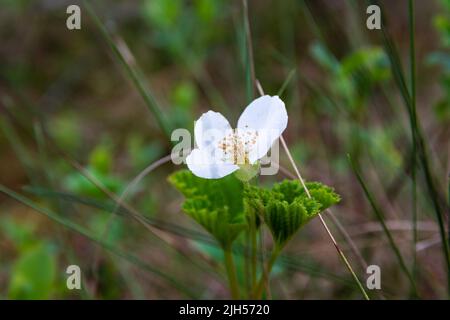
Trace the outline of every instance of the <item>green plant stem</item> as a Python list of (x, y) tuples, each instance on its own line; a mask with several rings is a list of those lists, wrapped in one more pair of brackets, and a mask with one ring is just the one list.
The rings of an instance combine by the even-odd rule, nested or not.
[(294, 67), (293, 70), (292, 68), (288, 74), (288, 75), (280, 88), (277, 93), (278, 96), (280, 96), (282, 95), (296, 73), (296, 69)]
[(256, 284), (257, 280), (257, 236), (256, 223), (256, 219), (255, 214), (252, 214), (251, 221), (250, 233), (251, 241), (251, 289), (252, 287), (253, 289)]
[[(251, 250), (250, 246), (246, 245), (244, 247), (245, 251), (243, 255), (244, 261), (244, 270), (246, 293), (247, 297), (251, 297), (253, 292), (253, 285), (251, 279), (251, 261), (250, 263), (251, 257)], [(250, 238), (250, 233), (248, 232), (246, 233), (245, 234), (245, 245), (246, 244), (251, 243)]]
[(370, 300), (370, 299), (363, 286), (350, 264), (348, 260), (343, 252), (337, 244), (338, 243), (334, 242), (335, 247), (342, 261), (343, 261), (347, 268), (350, 272), (354, 280), (357, 284), (359, 289), (363, 295), (365, 300)]
[(273, 250), (270, 258), (267, 263), (267, 266), (265, 271), (262, 275), (260, 280), (257, 285), (254, 296), (256, 299), (260, 299), (263, 293), (264, 288), (270, 277), (270, 274), (274, 264), (279, 255), (281, 251), (281, 247), (280, 249), (277, 245)]
[[(252, 295), (257, 282), (257, 270), (258, 256), (257, 258), (258, 241), (257, 239), (258, 235), (256, 221), (256, 213), (252, 212), (248, 217), (249, 227), (249, 233), (248, 233), (250, 245), (250, 253), (249, 257), (246, 261), (249, 272), (250, 278), (250, 285), (249, 298), (254, 298)], [(250, 182), (244, 182), (245, 185), (250, 185)]]
[[(448, 176), (447, 189), (447, 209), (446, 207), (448, 217), (447, 224), (448, 224), (447, 229), (447, 234), (448, 232), (447, 238), (448, 242), (447, 243), (447, 248), (449, 248), (450, 246), (450, 175)], [(450, 298), (450, 280), (449, 278), (448, 281), (448, 298)], [(448, 272), (450, 273), (450, 269)], [(450, 276), (448, 277), (450, 278)]]
[(143, 99), (146, 106), (155, 118), (157, 123), (165, 135), (170, 139), (172, 130), (171, 125), (163, 113), (154, 96), (150, 91), (142, 74), (135, 64), (137, 63), (130, 63), (124, 56), (122, 52), (92, 7), (90, 1), (84, 0), (83, 3), (86, 8), (88, 13), (98, 28), (101, 34), (110, 47), (114, 55), (119, 61), (127, 75), (134, 85)]
[(253, 52), (251, 32), (248, 14), (248, 0), (242, 0), (243, 11), (244, 27), (245, 31), (246, 49), (246, 75), (248, 95), (252, 100), (254, 97), (254, 87), (256, 80)]
[[(438, 188), (432, 173), (430, 162), (427, 151), (427, 144), (415, 111), (412, 105), (411, 96), (407, 88), (403, 71), (398, 53), (393, 42), (392, 38), (388, 32), (384, 16), (382, 16), (382, 33), (385, 50), (389, 58), (392, 72), (395, 82), (399, 89), (409, 116), (410, 124), (416, 141), (417, 161), (421, 163), (429, 197), (432, 202), (439, 227), (439, 231), (441, 239), (443, 254), (447, 271), (447, 283), (450, 297), (450, 257), (449, 244), (447, 241), (444, 219), (444, 213), (440, 205)], [(381, 3), (376, 0), (369, 0), (369, 3), (378, 5), (382, 8), (381, 12), (385, 11)]]
[(369, 202), (387, 237), (390, 245), (396, 256), (398, 260), (400, 267), (407, 277), (411, 284), (411, 288), (413, 293), (415, 297), (418, 297), (418, 293), (416, 284), (414, 279), (412, 275), (408, 269), (401, 253), (390, 231), (387, 227), (382, 213), (380, 209), (376, 203), (371, 191), (369, 189), (363, 179), (356, 164), (348, 154), (349, 162), (355, 174), (357, 179), (363, 190)]
[(224, 248), (224, 253), (225, 265), (229, 282), (230, 290), (232, 299), (239, 299), (239, 290), (236, 271), (234, 263), (233, 256), (231, 248)]
[[(417, 171), (416, 167), (417, 151), (417, 140), (414, 128), (411, 124), (412, 144), (412, 169), (411, 173), (412, 177), (412, 201), (413, 247), (412, 245), (413, 253), (413, 262), (412, 275), (415, 281), (417, 281), (417, 261), (416, 246), (418, 238), (417, 229), (417, 188), (416, 181)], [(413, 0), (409, 0), (408, 4), (409, 6), (409, 24), (410, 46), (410, 75), (411, 105), (413, 114), (416, 115), (416, 72), (415, 49), (415, 21), (414, 4)]]

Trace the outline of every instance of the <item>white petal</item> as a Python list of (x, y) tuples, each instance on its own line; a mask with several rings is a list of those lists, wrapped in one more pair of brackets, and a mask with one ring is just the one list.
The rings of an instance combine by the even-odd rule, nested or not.
[(280, 137), (287, 126), (288, 118), (284, 102), (277, 96), (270, 96), (266, 95), (252, 101), (244, 111), (238, 121), (238, 129), (243, 130), (256, 131), (258, 134), (255, 145), (251, 149), (249, 156), (250, 163), (253, 163), (264, 156), (269, 150), (275, 140)]
[(194, 132), (195, 137), (195, 141), (199, 149), (206, 150), (216, 149), (219, 141), (221, 139), (229, 132), (231, 131), (230, 125), (227, 119), (221, 114), (217, 112), (212, 111), (208, 111), (201, 116), (196, 122)]
[(187, 166), (193, 174), (199, 177), (209, 179), (217, 179), (226, 176), (240, 168), (237, 165), (226, 163), (222, 161), (212, 158), (210, 154), (206, 151), (198, 149), (194, 149), (191, 153), (186, 159)]

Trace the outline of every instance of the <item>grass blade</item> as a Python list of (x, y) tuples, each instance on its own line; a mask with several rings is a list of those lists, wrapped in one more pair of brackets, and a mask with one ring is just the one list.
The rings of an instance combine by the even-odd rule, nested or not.
[(149, 90), (141, 73), (137, 67), (131, 65), (110, 35), (107, 29), (96, 14), (89, 1), (85, 0), (84, 3), (88, 13), (100, 31), (101, 34), (110, 46), (115, 57), (119, 60), (127, 75), (129, 77), (143, 99), (147, 107), (155, 118), (158, 124), (165, 134), (168, 139), (170, 140), (172, 130), (170, 125), (153, 95)]
[(33, 184), (37, 183), (38, 178), (34, 171), (34, 164), (32, 161), (33, 158), (27, 148), (22, 141), (13, 126), (7, 121), (5, 117), (1, 116), (0, 119), (0, 129), (10, 144), (20, 163), (23, 167), (28, 176)]
[(280, 88), (277, 93), (278, 96), (280, 96), (282, 95), (289, 84), (294, 77), (296, 73), (296, 69), (294, 67), (288, 74), (285, 80)]
[[(395, 82), (398, 87), (403, 99), (409, 118), (413, 142), (415, 142), (417, 155), (422, 167), (429, 197), (433, 204), (434, 211), (438, 222), (442, 246), (443, 254), (447, 271), (447, 279), (448, 293), (450, 297), (450, 258), (449, 245), (446, 238), (446, 233), (444, 221), (444, 213), (441, 207), (439, 192), (434, 178), (430, 168), (430, 161), (428, 155), (426, 142), (417, 116), (415, 104), (411, 95), (408, 90), (406, 83), (401, 61), (394, 43), (388, 31), (386, 20), (382, 14), (382, 37), (385, 49), (391, 64), (391, 68)], [(382, 12), (386, 12), (378, 0), (369, 0), (369, 3), (379, 5)], [(414, 10), (410, 10), (410, 14), (414, 14)]]
[[(312, 266), (306, 263), (299, 258), (288, 254), (281, 254), (279, 264), (291, 270), (302, 272), (316, 278), (322, 278), (332, 280), (336, 280), (348, 286), (356, 287), (353, 281), (329, 272), (317, 265)], [(56, 191), (40, 188), (30, 187), (26, 187), (25, 191), (39, 197), (50, 198), (56, 197), (61, 200), (84, 205), (107, 212), (111, 212), (116, 205), (115, 203), (103, 201), (87, 197), (83, 197), (69, 193)], [(183, 227), (164, 221), (160, 221), (156, 219), (148, 217), (143, 217), (146, 222), (160, 229), (185, 238), (205, 244), (216, 246), (217, 242), (209, 236), (201, 232)], [(114, 213), (125, 217), (133, 214), (124, 207), (119, 207)], [(233, 252), (238, 255), (242, 255), (246, 254), (244, 246), (236, 245)]]
[(390, 246), (398, 260), (400, 267), (407, 277), (411, 284), (412, 289), (416, 297), (418, 296), (417, 289), (415, 281), (406, 265), (402, 255), (399, 249), (394, 240), (390, 231), (387, 227), (383, 215), (374, 198), (374, 197), (366, 184), (363, 179), (356, 164), (348, 154), (348, 157), (351, 167), (367, 198), (369, 202), (376, 217), (380, 223), (388, 239)]
[(0, 192), (4, 193), (19, 202), (44, 215), (66, 228), (78, 233), (96, 243), (105, 249), (149, 272), (161, 278), (182, 292), (187, 296), (191, 298), (195, 298), (195, 294), (172, 277), (167, 274), (160, 271), (148, 264), (144, 262), (135, 256), (126, 252), (122, 251), (99, 238), (93, 235), (87, 230), (81, 226), (45, 208), (40, 207), (35, 203), (27, 198), (15, 192), (0, 184)]
[[(417, 227), (417, 190), (416, 179), (417, 167), (416, 169), (417, 152), (416, 145), (417, 147), (415, 131), (411, 129), (412, 133), (412, 166), (411, 170), (412, 184), (412, 214), (413, 236), (413, 264), (412, 273), (414, 278), (417, 279), (417, 262), (416, 245), (418, 240)], [(410, 46), (410, 79), (411, 101), (412, 113), (416, 115), (416, 68), (415, 45), (415, 21), (414, 4), (413, 0), (408, 0), (409, 12), (409, 24)]]
[[(41, 188), (27, 187), (23, 190), (37, 196), (50, 199), (55, 198), (72, 203), (82, 204), (83, 205), (110, 213), (112, 212), (121, 216), (130, 218), (134, 213), (125, 207), (112, 202), (102, 201), (88, 197), (79, 196), (74, 194)], [(151, 225), (163, 231), (169, 232), (175, 235), (211, 244), (215, 244), (215, 241), (210, 237), (201, 232), (182, 227), (172, 223), (145, 216), (141, 216), (142, 220)]]
[(254, 86), (256, 82), (256, 79), (254, 63), (253, 49), (251, 33), (250, 25), (248, 15), (248, 0), (242, 0), (243, 12), (243, 18), (245, 37), (244, 36), (245, 42), (245, 60), (246, 76), (247, 96), (248, 102), (252, 100), (255, 95), (254, 90)]

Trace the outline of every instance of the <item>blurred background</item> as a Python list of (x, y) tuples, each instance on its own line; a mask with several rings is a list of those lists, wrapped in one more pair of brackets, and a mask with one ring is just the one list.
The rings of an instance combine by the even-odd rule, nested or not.
[[(88, 6), (77, 1), (51, 0), (0, 0), (0, 221), (0, 299), (126, 299), (225, 298), (229, 297), (220, 250), (193, 221), (181, 213), (182, 196), (166, 181), (169, 174), (182, 168), (167, 160), (173, 145), (169, 136), (174, 128), (192, 128), (201, 113), (211, 109), (222, 113), (234, 124), (247, 104), (257, 95), (251, 80), (252, 67), (267, 94), (280, 94), (287, 107), (290, 122), (284, 136), (305, 179), (317, 180), (334, 187), (343, 199), (325, 218), (360, 279), (366, 283), (366, 265), (376, 264), (381, 267), (382, 290), (367, 291), (373, 299), (400, 299), (413, 297), (413, 282), (421, 299), (447, 298), (447, 264), (443, 253), (442, 226), (448, 231), (450, 88), (450, 0), (415, 1), (416, 33), (410, 38), (408, 0), (379, 1), (386, 20), (385, 32), (366, 29), (366, 1), (249, 0), (247, 17), (241, 1), (209, 0), (176, 0), (94, 1)], [(361, 295), (320, 223), (316, 218), (295, 236), (276, 265), (271, 282), (273, 299), (361, 299)], [(411, 38), (415, 44), (417, 126), (423, 140), (411, 136), (410, 51)], [(82, 290), (66, 289), (67, 266), (76, 264), (82, 269)], [(81, 5), (81, 30), (66, 29), (66, 7), (71, 4)], [(288, 178), (291, 169), (285, 153), (281, 151), (281, 165), (286, 169), (276, 176), (261, 176), (261, 185)], [(148, 173), (123, 195), (124, 206), (117, 205), (130, 182), (151, 165)], [(356, 163), (367, 192), (358, 181), (347, 155)], [(246, 20), (250, 28), (250, 39), (246, 33)]]

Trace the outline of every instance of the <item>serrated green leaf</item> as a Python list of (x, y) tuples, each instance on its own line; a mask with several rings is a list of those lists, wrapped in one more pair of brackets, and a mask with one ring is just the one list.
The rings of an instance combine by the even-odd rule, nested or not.
[[(326, 186), (321, 183), (317, 182), (307, 182), (306, 185), (311, 195), (320, 205), (320, 211), (323, 211), (328, 208), (335, 204), (337, 204), (340, 200), (340, 196), (334, 192), (333, 188)], [(302, 193), (304, 190), (302, 187)]]
[(169, 182), (183, 194), (186, 199), (183, 205), (183, 211), (192, 218), (210, 233), (223, 247), (229, 247), (232, 243), (246, 226), (245, 221), (243, 199), (243, 187), (241, 182), (232, 175), (219, 179), (204, 179), (196, 177), (189, 170), (180, 170), (169, 177)]
[(306, 184), (312, 198), (309, 198), (299, 181), (284, 180), (283, 182), (274, 185), (272, 189), (270, 190), (248, 185), (245, 190), (244, 197), (247, 208), (262, 217), (269, 228), (276, 244), (281, 248), (286, 244), (299, 229), (318, 214), (332, 205), (339, 202), (340, 198), (332, 189), (318, 182), (310, 182)]

